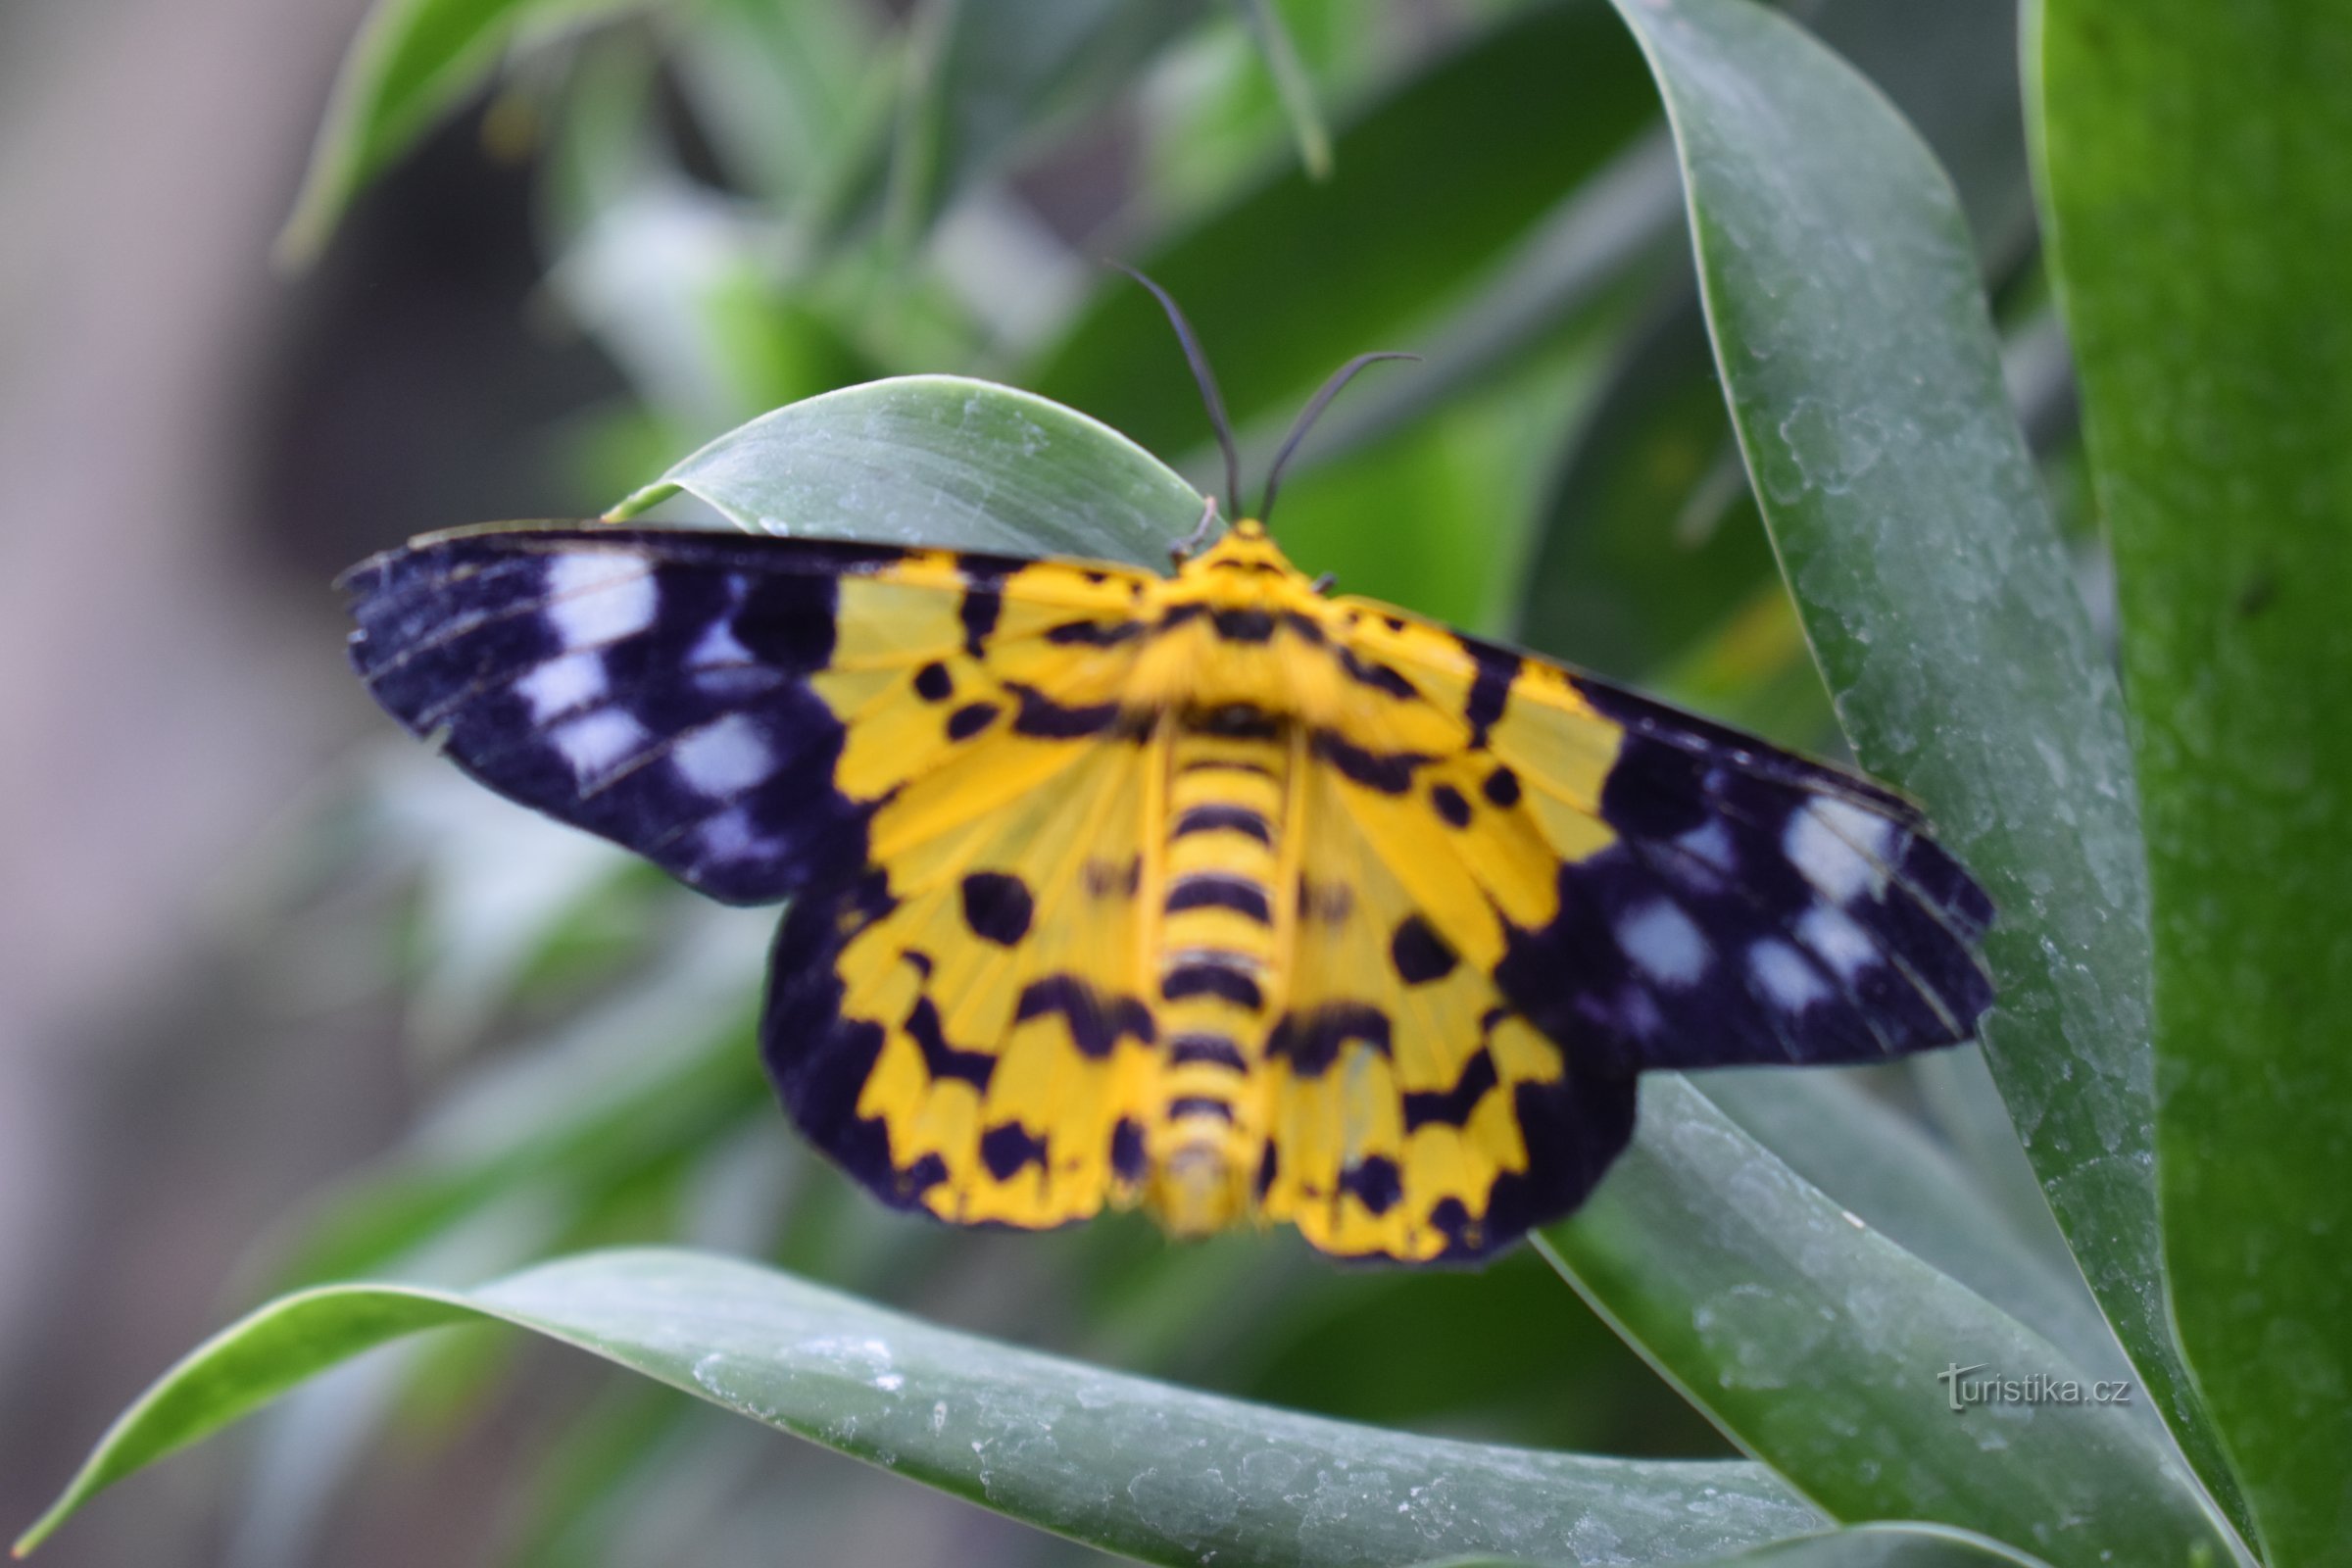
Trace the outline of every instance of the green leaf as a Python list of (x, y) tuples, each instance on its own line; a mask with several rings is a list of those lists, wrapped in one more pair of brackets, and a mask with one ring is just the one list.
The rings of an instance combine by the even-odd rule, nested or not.
[(1792, 24), (1743, 0), (1617, 0), (1662, 81), (1687, 174), (1696, 253), (1719, 367), (1758, 499), (1844, 728), (1862, 763), (1918, 796), (2001, 910), (1986, 950), (2000, 993), (1982, 1039), (2010, 1112), (2084, 1273), (2155, 1400), (2211, 1488), (2229, 1483), (2165, 1322), (2155, 1189), (2144, 870), (2122, 710), (2006, 395), (1968, 230), (1950, 186), (1923, 145), (1865, 82)]
[(1001, 168), (1047, 128), (1100, 105), (1125, 87), (1151, 57), (1208, 14), (1203, 0), (932, 0), (917, 22), (916, 61), (891, 154), (888, 200), (892, 233), (902, 246), (918, 240), (956, 194)]
[[(2062, 1274), (2047, 1265), (1931, 1134), (1861, 1086), (1857, 1073), (1758, 1068), (1710, 1073), (1690, 1080), (1693, 1086), (1811, 1185), (1913, 1254), (2050, 1340), (2092, 1378), (2128, 1379), (2132, 1369), (2077, 1272), (2070, 1267)], [(2130, 1407), (2132, 1414), (2158, 1419), (2144, 1403)]]
[(1866, 1525), (1833, 1534), (1766, 1545), (1687, 1568), (2039, 1568), (2040, 1561), (1982, 1536), (1931, 1526), (1904, 1524)]
[(1981, 1531), (2063, 1566), (2224, 1560), (2230, 1553), (2199, 1494), (2156, 1425), (2098, 1401), (1985, 1404), (1955, 1413), (1940, 1375), (1963, 1367), (2013, 1380), (2040, 1376), (2087, 1391), (2095, 1378), (2047, 1340), (1921, 1259), (1795, 1174), (1679, 1074), (1644, 1077), (1637, 1140), (1582, 1213), (1538, 1242), (1584, 1296), (1732, 1438), (1840, 1522), (1910, 1518)]
[[(1771, 557), (1743, 485), (1695, 288), (1685, 283), (1624, 347), (1618, 367), (1563, 459), (1536, 533), (1539, 544), (1527, 580), (1523, 633), (1543, 650), (1621, 674), (1642, 674), (1735, 612), (1771, 574)], [(1810, 24), (1894, 101), (1951, 169), (1988, 266), (2006, 271), (2031, 238), (2031, 196), (2017, 105), (2015, 7), (2006, 0), (1828, 0), (1806, 12)], [(1753, 725), (1751, 714), (1706, 707), (1709, 711)]]
[(1759, 1467), (1742, 1463), (1603, 1459), (1417, 1438), (1212, 1397), (933, 1327), (750, 1264), (680, 1251), (584, 1253), (465, 1293), (393, 1285), (337, 1285), (279, 1298), (215, 1338), (167, 1374), (115, 1425), (55, 1505), (18, 1544), (29, 1551), (97, 1491), (358, 1352), (417, 1330), (479, 1319), (525, 1327), (753, 1418), (1054, 1532), (1151, 1562), (1348, 1565), (1476, 1552), (1551, 1556), (1578, 1541), (1653, 1559), (1705, 1556), (1818, 1530), (1821, 1519)]
[(1029, 555), (1065, 555), (1166, 568), (1170, 547), (1199, 527), (1204, 502), (1180, 477), (1117, 432), (1054, 402), (997, 384), (950, 375), (894, 377), (811, 398), (768, 414), (707, 444), (610, 514), (624, 519), (681, 490), (699, 498), (744, 528), (795, 536), (841, 537)]
[(1306, 175), (1319, 182), (1331, 177), (1333, 159), (1330, 133), (1319, 106), (1313, 82), (1287, 25), (1271, 0), (1234, 0), (1273, 81)]
[[(1212, 212), (1192, 217), (1138, 259), (1184, 305), (1210, 352), (1235, 420), (1292, 416), (1291, 398), (1358, 351), (1415, 346), (1396, 337), (1503, 256), (1587, 176), (1620, 151), (1654, 115), (1655, 96), (1624, 37), (1597, 3), (1527, 6), (1342, 121), (1333, 155), (1342, 176), (1318, 185), (1292, 161)], [(1200, 443), (1207, 429), (1177, 347), (1154, 302), (1129, 281), (1112, 278), (1026, 380), (1041, 391), (1106, 419), (1155, 450), (1182, 452)], [(1468, 174), (1459, 165), (1465, 147), (1508, 149)]]
[[(1677, 1568), (2039, 1568), (2038, 1561), (1983, 1537), (1930, 1526), (1886, 1523), (1788, 1541), (1696, 1562), (1678, 1563)], [(1416, 1568), (1537, 1568), (1519, 1560), (1454, 1557), (1420, 1565)]]
[(2352, 1274), (2345, 1244), (2352, 1231), (2352, 1063), (2343, 1032), (2352, 1010), (2352, 270), (2351, 14), (2340, 6), (2261, 0), (2217, 9), (2181, 0), (2045, 0), (2037, 89), (2055, 280), (2078, 356), (2095, 490), (2113, 544), (2152, 885), (2160, 1105), (2157, 1151), (2172, 1311), (2184, 1348), (2236, 1467), (2269, 1560), (2282, 1565), (2339, 1560), (2347, 1524), (2344, 1459), (2352, 1450)]
[(377, 0), (342, 67), (294, 211), (278, 240), (279, 256), (292, 265), (314, 259), (356, 194), (449, 110), (487, 79), (510, 45), (526, 35), (537, 38), (641, 8), (650, 0)]

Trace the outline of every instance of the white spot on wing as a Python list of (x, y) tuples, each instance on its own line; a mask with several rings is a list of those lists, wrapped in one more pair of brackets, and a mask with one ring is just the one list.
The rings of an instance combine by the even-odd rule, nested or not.
[(1802, 1013), (1809, 1006), (1830, 997), (1829, 988), (1797, 950), (1780, 939), (1768, 939), (1755, 942), (1749, 949), (1748, 967), (1756, 984), (1781, 1010), (1793, 1015)]
[(773, 753), (754, 722), (742, 714), (730, 714), (684, 737), (671, 749), (670, 761), (684, 783), (707, 797), (726, 799), (766, 780), (774, 769)]
[(1828, 963), (1843, 981), (1852, 981), (1859, 973), (1880, 961), (1879, 950), (1868, 933), (1842, 911), (1829, 905), (1816, 904), (1798, 922), (1796, 935), (1816, 956)]
[(583, 784), (608, 771), (619, 761), (634, 755), (648, 738), (648, 732), (634, 717), (619, 708), (607, 708), (566, 722), (550, 732), (550, 739), (573, 768), (575, 775)]
[(1866, 892), (1875, 893), (1883, 886), (1886, 873), (1875, 858), (1884, 854), (1891, 825), (1886, 820), (1845, 802), (1815, 798), (1791, 813), (1783, 835), (1782, 849), (1791, 863), (1832, 904), (1846, 904)]
[(547, 567), (545, 617), (564, 649), (574, 650), (605, 645), (646, 629), (655, 617), (659, 597), (648, 561), (615, 551), (592, 550), (553, 557)]
[(750, 664), (757, 662), (753, 654), (735, 635), (729, 618), (721, 617), (710, 624), (688, 653), (685, 662), (689, 667), (702, 668), (717, 665)]
[(1637, 964), (1658, 982), (1686, 987), (1703, 975), (1711, 956), (1707, 941), (1687, 914), (1670, 900), (1657, 899), (1634, 908), (1619, 919), (1616, 928), (1617, 939)]
[(530, 704), (533, 723), (544, 724), (559, 715), (578, 710), (604, 697), (608, 688), (608, 675), (601, 653), (589, 651), (562, 656), (540, 663), (514, 683), (514, 694)]
[(1675, 841), (1681, 849), (1718, 870), (1729, 873), (1737, 869), (1736, 855), (1728, 829), (1720, 817), (1711, 817), (1699, 826), (1681, 835)]
[(739, 861), (760, 857), (767, 852), (766, 841), (754, 828), (748, 811), (742, 806), (710, 817), (699, 830), (697, 835), (706, 859), (717, 861)]

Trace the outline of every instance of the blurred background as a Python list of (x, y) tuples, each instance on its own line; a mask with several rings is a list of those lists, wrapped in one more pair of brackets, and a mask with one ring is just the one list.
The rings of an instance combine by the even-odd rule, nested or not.
[[(465, 1283), (591, 1244), (669, 1240), (757, 1255), (937, 1320), (1206, 1388), (1426, 1432), (1632, 1454), (1720, 1454), (1725, 1446), (1524, 1249), (1479, 1275), (1332, 1269), (1286, 1233), (1172, 1250), (1133, 1215), (1044, 1238), (959, 1235), (882, 1212), (799, 1147), (760, 1082), (749, 1032), (771, 915), (708, 907), (611, 850), (497, 802), (397, 736), (344, 668), (334, 572), (414, 531), (481, 519), (598, 513), (705, 439), (773, 406), (887, 373), (964, 370), (1035, 389), (1106, 419), (1206, 484), (1207, 427), (1176, 346), (1150, 301), (1096, 259), (1146, 266), (1194, 315), (1255, 463), (1333, 366), (1365, 348), (1421, 352), (1351, 389), (1286, 483), (1281, 537), (1309, 572), (1572, 659), (1817, 752), (1837, 736), (1744, 486), (1690, 283), (1678, 184), (1646, 71), (1600, 0), (0, 0), (0, 466), (12, 492), (0, 587), (0, 1525), (27, 1523), (118, 1408), (174, 1356), (273, 1289), (354, 1273)], [(104, 1500), (42, 1553), (51, 1564), (1071, 1562), (1101, 1559), (659, 1390), (496, 1334), (459, 1334), (384, 1351)], [(1789, 9), (1884, 85), (1944, 158), (1975, 224), (2019, 407), (2101, 596), (2079, 482), (2069, 370), (2036, 272), (2010, 0), (1819, 0)], [(1934, 1076), (1886, 1083), (1965, 1145), (1975, 1101)]]

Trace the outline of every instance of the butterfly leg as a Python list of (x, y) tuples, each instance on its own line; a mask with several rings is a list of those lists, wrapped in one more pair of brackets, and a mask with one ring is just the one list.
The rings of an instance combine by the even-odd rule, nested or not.
[(1193, 533), (1169, 550), (1174, 564), (1181, 565), (1208, 543), (1216, 524), (1217, 503), (1215, 497), (1211, 496), (1206, 499), (1201, 520)]

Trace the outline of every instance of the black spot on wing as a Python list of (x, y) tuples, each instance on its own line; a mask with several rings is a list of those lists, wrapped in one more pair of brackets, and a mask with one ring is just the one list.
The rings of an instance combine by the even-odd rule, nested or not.
[(1416, 753), (1380, 753), (1361, 748), (1337, 731), (1317, 730), (1311, 738), (1315, 755), (1333, 765), (1350, 781), (1382, 793), (1401, 796), (1412, 788), (1415, 770), (1433, 760), (1428, 755)]
[(1457, 960), (1455, 953), (1419, 914), (1406, 915), (1395, 930), (1390, 947), (1391, 961), (1396, 973), (1409, 987), (1440, 981), (1454, 970)]
[(1431, 803), (1440, 817), (1450, 827), (1458, 829), (1467, 827), (1471, 819), (1471, 809), (1465, 798), (1452, 785), (1441, 783), (1432, 787), (1430, 794)]
[(1471, 746), (1484, 748), (1493, 725), (1503, 715), (1512, 685), (1524, 663), (1521, 656), (1509, 650), (1464, 637), (1460, 643), (1475, 664), (1476, 673), (1465, 702), (1464, 720), (1471, 730)]
[(1120, 1117), (1114, 1125), (1111, 1136), (1108, 1159), (1114, 1176), (1122, 1182), (1132, 1184), (1140, 1182), (1148, 1172), (1148, 1157), (1144, 1130), (1132, 1118)]
[(1018, 683), (1007, 683), (1006, 690), (1016, 699), (1017, 707), (1013, 727), (1016, 734), (1043, 739), (1078, 739), (1101, 734), (1120, 723), (1122, 710), (1116, 700), (1096, 705), (1064, 706), (1032, 687)]
[(1105, 647), (1117, 646), (1138, 637), (1144, 631), (1141, 623), (1130, 620), (1108, 620), (1080, 619), (1060, 623), (1049, 628), (1045, 634), (1048, 641), (1056, 645)]
[(1378, 661), (1363, 659), (1351, 649), (1344, 647), (1339, 650), (1339, 658), (1343, 670), (1355, 682), (1398, 700), (1417, 700), (1420, 694), (1417, 688), (1395, 668)]
[(957, 613), (964, 632), (963, 647), (966, 654), (976, 659), (983, 656), (989, 639), (996, 629), (1002, 612), (1001, 573), (983, 564), (973, 564), (965, 566), (966, 585)]
[(1282, 1016), (1267, 1039), (1265, 1056), (1286, 1061), (1297, 1076), (1312, 1078), (1325, 1073), (1349, 1045), (1358, 1043), (1385, 1055), (1393, 1052), (1390, 1018), (1378, 1008), (1361, 1003), (1333, 1002)]
[(1402, 1197), (1402, 1184), (1395, 1161), (1375, 1153), (1343, 1170), (1338, 1183), (1340, 1191), (1354, 1195), (1374, 1216), (1385, 1214)]
[(982, 1161), (992, 1176), (1000, 1182), (1007, 1181), (1030, 1165), (1042, 1168), (1047, 1164), (1047, 1143), (1016, 1122), (1005, 1122), (988, 1128), (981, 1136), (979, 1146)]
[(960, 884), (961, 905), (966, 925), (978, 938), (1001, 947), (1013, 947), (1028, 934), (1034, 912), (1034, 902), (1029, 889), (1017, 876), (1002, 872), (986, 871), (967, 874)]
[(1031, 983), (1023, 990), (1015, 1008), (1015, 1022), (1059, 1013), (1078, 1051), (1091, 1059), (1107, 1058), (1122, 1038), (1149, 1045), (1156, 1038), (1152, 1011), (1137, 998), (1102, 993), (1078, 976), (1057, 973)]
[(1552, 1083), (1522, 1081), (1513, 1092), (1513, 1105), (1530, 1159), (1525, 1170), (1498, 1174), (1477, 1214), (1451, 1196), (1433, 1207), (1429, 1222), (1447, 1239), (1438, 1261), (1467, 1261), (1494, 1254), (1535, 1228), (1564, 1216), (1580, 1206), (1631, 1140), (1637, 1111), (1634, 1080), (1572, 1072)]
[(987, 702), (974, 702), (959, 708), (951, 714), (945, 726), (945, 734), (950, 741), (958, 743), (967, 740), (988, 728), (1002, 712), (998, 705)]
[(942, 662), (933, 661), (918, 668), (913, 683), (916, 692), (924, 701), (934, 703), (942, 702), (954, 694), (954, 682), (952, 674)]
[(1449, 1090), (1407, 1092), (1403, 1097), (1403, 1124), (1406, 1134), (1434, 1122), (1462, 1128), (1485, 1096), (1498, 1085), (1497, 1073), (1490, 1052), (1482, 1046), (1465, 1064), (1454, 1085)]
[(920, 1050), (927, 1070), (934, 1081), (958, 1080), (985, 1092), (993, 1076), (998, 1057), (986, 1051), (960, 1049), (946, 1040), (938, 1010), (930, 995), (919, 996), (902, 1025)]

